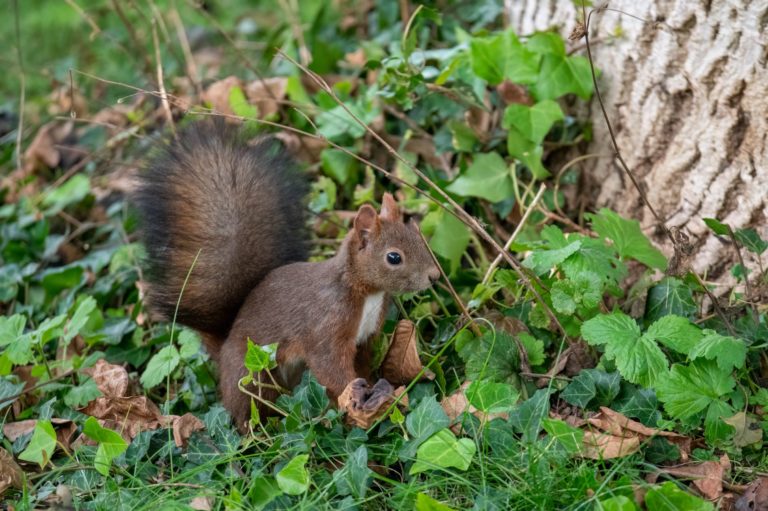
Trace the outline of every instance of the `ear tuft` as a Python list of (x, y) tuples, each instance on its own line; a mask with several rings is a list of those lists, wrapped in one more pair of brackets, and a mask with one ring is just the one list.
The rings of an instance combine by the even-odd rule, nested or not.
[(364, 204), (358, 210), (353, 225), (357, 236), (361, 242), (361, 248), (364, 248), (371, 234), (377, 231), (379, 227), (379, 216), (373, 207), (367, 204)]
[(389, 193), (385, 193), (382, 200), (382, 204), (380, 212), (380, 217), (388, 221), (395, 222), (402, 222), (403, 220), (402, 213), (393, 196)]

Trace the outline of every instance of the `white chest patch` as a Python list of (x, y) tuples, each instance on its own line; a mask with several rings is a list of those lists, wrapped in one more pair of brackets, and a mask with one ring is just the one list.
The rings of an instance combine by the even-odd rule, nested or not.
[(376, 330), (382, 312), (384, 293), (382, 292), (371, 295), (366, 298), (356, 336), (356, 343), (359, 345), (366, 341)]

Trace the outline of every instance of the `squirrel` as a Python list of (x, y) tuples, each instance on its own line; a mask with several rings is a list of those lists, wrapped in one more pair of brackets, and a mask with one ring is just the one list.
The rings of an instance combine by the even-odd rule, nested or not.
[[(293, 389), (308, 368), (334, 401), (353, 380), (352, 407), (368, 408), (364, 400), (393, 388), (384, 380), (369, 388), (367, 380), (371, 375), (371, 340), (380, 331), (392, 294), (425, 290), (442, 275), (412, 219), (407, 223), (391, 194), (384, 194), (379, 213), (369, 204), (361, 205), (336, 255), (321, 262), (306, 262), (309, 250), (309, 233), (306, 227), (305, 199), (310, 186), (292, 158), (274, 139), (263, 138), (249, 145), (241, 128), (219, 121), (196, 121), (185, 128), (151, 161), (142, 176), (134, 199), (143, 225), (143, 240), (147, 250), (146, 297), (150, 310), (198, 331), (210, 356), (219, 366), (219, 395), (239, 430), (246, 433), (252, 398), (239, 390), (238, 383), (247, 373), (244, 363), (248, 339), (262, 345), (278, 342), (276, 380), (282, 388)], [(247, 388), (269, 402), (279, 395), (274, 388)], [(257, 403), (262, 414), (271, 412), (263, 403)], [(257, 381), (271, 381), (265, 373)]]

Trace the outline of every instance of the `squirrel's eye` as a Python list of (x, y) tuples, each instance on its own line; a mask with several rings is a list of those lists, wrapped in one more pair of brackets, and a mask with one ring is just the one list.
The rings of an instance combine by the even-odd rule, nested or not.
[(386, 258), (387, 262), (392, 265), (397, 265), (401, 264), (402, 260), (402, 258), (400, 254), (396, 252), (391, 252), (387, 253)]

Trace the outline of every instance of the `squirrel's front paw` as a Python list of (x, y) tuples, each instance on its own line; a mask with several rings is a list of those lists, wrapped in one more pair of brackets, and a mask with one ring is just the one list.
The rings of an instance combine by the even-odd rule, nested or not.
[(377, 410), (383, 406), (385, 402), (391, 401), (394, 391), (393, 387), (386, 379), (380, 378), (370, 391), (365, 401), (362, 405), (362, 410), (371, 411)]
[(348, 384), (349, 396), (349, 408), (353, 410), (359, 410), (363, 409), (371, 389), (365, 378), (357, 378)]

